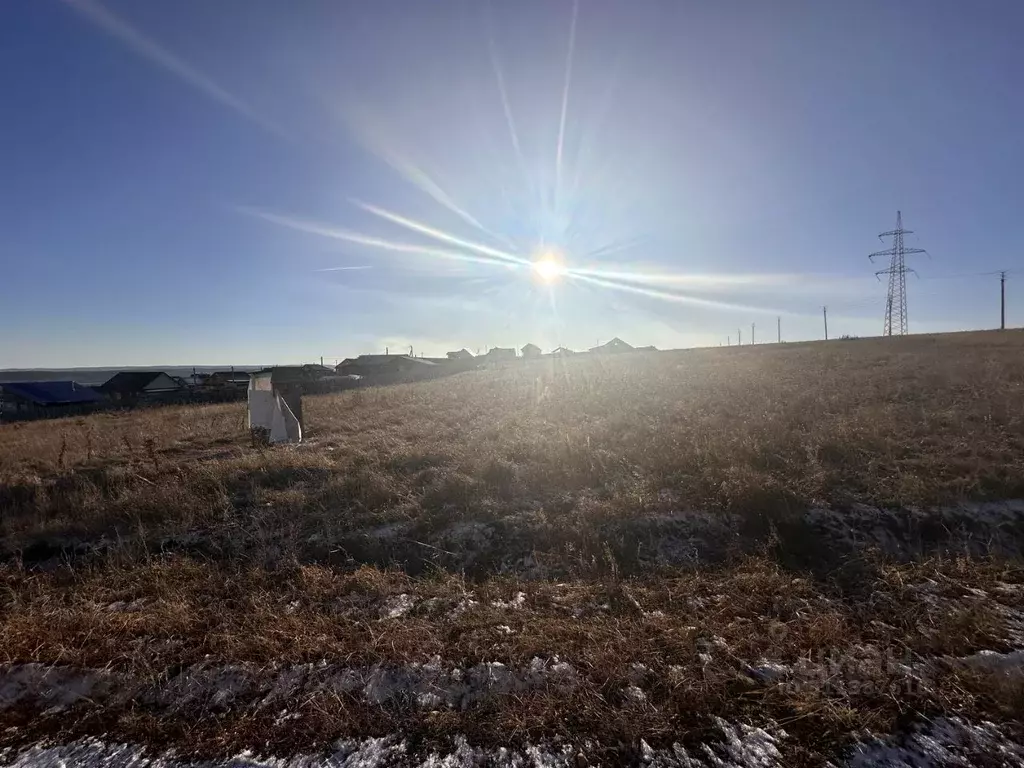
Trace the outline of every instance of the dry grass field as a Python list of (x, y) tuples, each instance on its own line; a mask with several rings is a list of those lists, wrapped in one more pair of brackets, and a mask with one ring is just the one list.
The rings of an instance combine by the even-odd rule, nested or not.
[(1015, 331), (653, 353), (528, 364), (417, 384), (359, 390), (306, 399), (307, 439), (300, 445), (267, 449), (249, 443), (242, 404), (160, 409), (0, 427), (0, 747), (93, 737), (204, 756), (317, 754), (339, 738), (402, 737), (408, 755), (450, 751), (457, 735), (475, 748), (566, 749), (570, 765), (643, 760), (676, 749), (677, 765), (722, 765), (733, 745), (724, 722), (762, 730), (779, 765), (854, 764), (859, 749), (929, 723), (990, 723), (1011, 743), (1024, 716), (1024, 674), (1003, 662), (1024, 646), (1024, 502), (1024, 424), (1024, 334)]

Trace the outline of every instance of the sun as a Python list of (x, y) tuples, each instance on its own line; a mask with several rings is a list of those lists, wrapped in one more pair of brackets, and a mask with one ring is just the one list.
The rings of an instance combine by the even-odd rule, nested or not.
[(545, 252), (537, 256), (532, 263), (532, 269), (534, 274), (537, 279), (544, 283), (549, 284), (555, 283), (567, 273), (564, 263), (558, 254), (549, 252)]

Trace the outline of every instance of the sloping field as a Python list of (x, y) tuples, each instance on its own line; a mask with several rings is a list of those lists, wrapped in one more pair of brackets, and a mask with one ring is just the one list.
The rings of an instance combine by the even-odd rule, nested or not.
[(302, 445), (267, 449), (251, 446), (240, 404), (165, 409), (0, 427), (0, 750), (0, 765), (138, 765), (146, 754), (169, 766), (210, 765), (246, 753), (239, 765), (587, 765), (622, 763), (697, 766), (1022, 765), (1024, 754), (1024, 334), (1014, 331), (655, 353), (528, 364), (419, 384), (348, 392), (306, 400), (307, 440)]

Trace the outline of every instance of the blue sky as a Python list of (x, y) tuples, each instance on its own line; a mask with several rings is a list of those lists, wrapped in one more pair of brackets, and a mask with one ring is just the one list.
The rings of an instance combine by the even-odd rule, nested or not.
[[(779, 315), (786, 339), (819, 338), (822, 305), (829, 305), (830, 334), (878, 335), (886, 293), (867, 258), (902, 208), (910, 246), (927, 248), (908, 287), (912, 332), (991, 327), (998, 323), (998, 277), (979, 273), (1008, 268), (1008, 323), (1024, 325), (1024, 296), (1016, 290), (1024, 246), (1018, 211), (1024, 192), (1022, 3), (927, 0), (774, 3), (592, 0), (320, 1), (200, 0), (11, 0), (0, 9), (0, 265), (0, 367), (294, 362), (413, 347), (417, 354), (526, 344), (583, 348), (618, 335), (632, 343), (670, 347), (718, 344), (757, 323), (759, 340), (772, 339)], [(569, 273), (548, 285), (528, 265), (543, 253), (558, 253)]]

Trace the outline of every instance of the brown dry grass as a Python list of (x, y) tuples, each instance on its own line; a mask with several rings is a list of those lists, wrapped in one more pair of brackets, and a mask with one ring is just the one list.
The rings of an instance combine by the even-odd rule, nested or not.
[(596, 522), (679, 508), (754, 514), (854, 501), (899, 505), (1024, 496), (1024, 333), (1007, 332), (694, 351), (572, 361), (560, 368), (542, 362), (504, 371), (470, 373), (439, 381), (310, 398), (306, 409), (310, 440), (300, 447), (262, 451), (248, 445), (241, 404), (174, 408), (0, 427), (0, 529), (11, 546), (27, 546), (41, 536), (72, 533), (83, 538), (151, 537), (228, 525), (255, 540), (271, 536), (305, 540), (314, 532), (337, 534), (401, 520), (429, 529), (461, 519), (514, 521), (519, 527), (543, 529), (545, 539), (577, 538), (580, 530)]
[[(103, 732), (136, 741), (226, 755), (260, 742), (275, 752), (317, 749), (339, 737), (402, 734), (434, 742), (455, 731), (483, 744), (590, 737), (612, 744), (630, 744), (639, 734), (655, 746), (705, 732), (711, 717), (782, 722), (809, 754), (837, 750), (856, 727), (890, 731), (910, 712), (944, 712), (1014, 721), (1023, 716), (1020, 679), (986, 687), (971, 670), (953, 666), (918, 683), (903, 676), (897, 666), (1006, 646), (999, 610), (1011, 609), (1017, 598), (1000, 595), (998, 587), (1024, 582), (1024, 571), (960, 560), (878, 568), (869, 602), (851, 602), (812, 580), (797, 578), (764, 559), (746, 560), (726, 569), (616, 583), (490, 581), (473, 585), (445, 573), (426, 580), (365, 567), (348, 573), (317, 566), (303, 566), (287, 576), (258, 569), (237, 570), (172, 557), (150, 565), (40, 574), (7, 571), (1, 585), (8, 598), (0, 633), (0, 663), (31, 660), (68, 667), (111, 671), (158, 686), (192, 664), (230, 662), (259, 671), (325, 659), (351, 666), (421, 664), (435, 655), (462, 667), (498, 659), (513, 667), (526, 666), (533, 657), (571, 659), (578, 677), (572, 692), (536, 690), (483, 702), (463, 712), (425, 712), (402, 698), (372, 705), (353, 695), (330, 701), (294, 701), (302, 717), (283, 725), (259, 707), (258, 691), (227, 706), (206, 705), (183, 711), (156, 704), (79, 705), (72, 714), (29, 708), (0, 715), (20, 728), (0, 739), (14, 744), (46, 735), (68, 739)], [(762, 659), (815, 665), (821, 673), (798, 683), (759, 683), (743, 670)], [(623, 696), (637, 662), (647, 666), (640, 679), (649, 701), (640, 707)], [(388, 599), (401, 594), (416, 597), (416, 608), (398, 619), (380, 614)], [(526, 594), (521, 609), (498, 606), (521, 590)], [(454, 614), (449, 610), (470, 597), (474, 609)], [(132, 604), (131, 609), (111, 611), (111, 604)], [(867, 661), (853, 649), (874, 651)]]
[[(358, 664), (421, 662), (436, 654), (458, 665), (497, 660), (513, 665), (559, 655), (577, 668), (582, 682), (569, 700), (544, 690), (437, 716), (399, 705), (381, 708), (354, 700), (303, 703), (301, 720), (279, 727), (245, 706), (225, 713), (168, 713), (130, 705), (116, 711), (84, 706), (58, 716), (0, 711), (0, 742), (97, 733), (221, 754), (257, 743), (280, 750), (315, 748), (336, 737), (400, 731), (428, 741), (458, 731), (481, 743), (563, 736), (634, 745), (638, 736), (656, 744), (701, 733), (712, 715), (753, 720), (775, 719), (804, 740), (790, 763), (833, 749), (855, 727), (889, 728), (912, 713), (956, 712), (1006, 721), (1022, 717), (1020, 685), (990, 687), (952, 671), (929, 690), (892, 691), (889, 667), (858, 668), (861, 688), (759, 686), (742, 671), (761, 657), (787, 662), (869, 647), (894, 658), (924, 659), (1006, 647), (1006, 615), (966, 591), (1024, 579), (1014, 565), (949, 560), (898, 566), (868, 559), (812, 579), (771, 557), (773, 525), (817, 503), (925, 504), (1024, 496), (1024, 333), (1004, 332), (631, 355), (463, 374), (444, 380), (309, 398), (306, 407), (309, 439), (300, 446), (261, 450), (249, 444), (240, 404), (174, 408), (0, 427), (0, 555), (0, 660), (115, 669), (140, 679), (162, 679), (201, 659), (262, 665), (322, 660)], [(647, 567), (635, 551), (652, 543), (623, 526), (686, 509), (737, 515), (760, 532), (762, 556), (727, 552), (717, 566), (686, 572)], [(398, 592), (455, 603), (471, 592), (478, 609), (455, 616), (416, 610), (400, 619), (380, 619), (381, 602)], [(523, 581), (499, 575), (501, 551), (530, 554), (560, 580)], [(473, 561), (445, 536), (458, 525), (488, 525), (494, 540), (486, 558)], [(632, 706), (621, 696), (633, 661), (650, 666), (649, 707)], [(401, 542), (374, 548), (365, 531), (400, 524)], [(69, 559), (71, 541), (104, 547), (55, 569), (53, 554)], [(526, 591), (528, 608), (515, 613), (489, 604)], [(701, 643), (717, 635), (730, 650), (701, 661)], [(110, 613), (106, 605), (137, 600), (138, 610)]]

